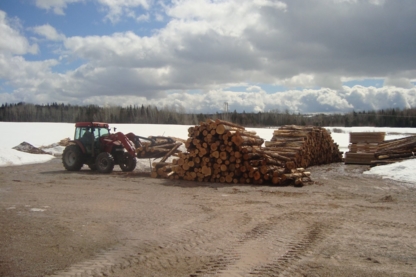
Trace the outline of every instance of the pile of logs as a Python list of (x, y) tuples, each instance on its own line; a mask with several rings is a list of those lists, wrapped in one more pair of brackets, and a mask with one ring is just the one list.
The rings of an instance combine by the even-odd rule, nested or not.
[(275, 130), (271, 141), (265, 143), (266, 148), (272, 151), (276, 151), (281, 155), (288, 157), (294, 162), (296, 167), (300, 167), (305, 168), (311, 166), (337, 162), (341, 162), (343, 153), (339, 151), (339, 146), (333, 140), (329, 132), (325, 128), (312, 126), (303, 126), (287, 125)]
[[(229, 122), (216, 119), (203, 122), (196, 126), (189, 128), (188, 133), (189, 137), (186, 142), (187, 153), (178, 153), (179, 159), (174, 159), (172, 163), (161, 162), (153, 164), (152, 177), (160, 177), (165, 178), (209, 182), (253, 184), (293, 185), (300, 186), (311, 181), (309, 172), (299, 165), (310, 165), (328, 162), (333, 162), (336, 156), (336, 161), (340, 161), (341, 155), (327, 132), (319, 128), (290, 126), (275, 135), (271, 142), (267, 142), (266, 147), (262, 147), (264, 140), (253, 131), (248, 131), (242, 126)], [(318, 147), (322, 154), (309, 148)], [(323, 139), (330, 139), (330, 142), (318, 141)], [(282, 141), (282, 136), (287, 138)], [(323, 154), (329, 156), (323, 158)], [(326, 149), (327, 145), (331, 148)]]
[(416, 136), (411, 136), (399, 139), (389, 140), (384, 140), (385, 136), (385, 132), (369, 132), (367, 133), (350, 133), (350, 139), (349, 152), (346, 153), (345, 164), (361, 164), (374, 166), (392, 163), (416, 156)]
[(367, 165), (371, 164), (372, 160), (374, 160), (374, 153), (378, 151), (379, 144), (384, 141), (385, 137), (385, 132), (350, 132), (350, 139), (349, 150), (346, 154), (345, 160), (345, 164), (362, 164)]
[(403, 160), (403, 159), (414, 158), (416, 154), (416, 135), (412, 136), (399, 139), (385, 141), (379, 145), (378, 150), (374, 154), (374, 159), (371, 163), (371, 165), (379, 165), (392, 163)]
[(161, 158), (166, 156), (166, 159), (173, 154), (176, 154), (182, 151), (177, 150), (182, 144), (181, 142), (177, 142), (173, 139), (169, 137), (153, 137), (151, 136), (147, 138), (142, 137), (141, 144), (143, 146), (136, 148), (136, 154), (137, 158), (141, 159), (146, 158)]

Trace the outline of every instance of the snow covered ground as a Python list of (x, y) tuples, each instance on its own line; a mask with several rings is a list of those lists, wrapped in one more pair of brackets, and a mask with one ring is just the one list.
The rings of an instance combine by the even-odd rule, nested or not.
[[(63, 147), (54, 144), (65, 138), (73, 138), (75, 128), (73, 123), (26, 123), (0, 122), (0, 127), (2, 131), (2, 135), (0, 138), (0, 166), (9, 166), (44, 162), (56, 158), (54, 155), (62, 153)], [(386, 128), (364, 127), (328, 127), (334, 140), (339, 146), (341, 151), (345, 152), (348, 151), (349, 137), (349, 132), (386, 132), (386, 140), (401, 138), (412, 134), (416, 134), (416, 129), (412, 128)], [(152, 136), (169, 136), (186, 139), (188, 134), (188, 128), (191, 126), (179, 125), (162, 125), (140, 124), (110, 124), (111, 128), (116, 127), (116, 130), (124, 133), (132, 132), (143, 137)], [(389, 165), (375, 167), (364, 174), (374, 174), (412, 184), (416, 184), (416, 174), (413, 173), (416, 166), (416, 159), (411, 159), (406, 161)], [(11, 149), (24, 141), (29, 143), (36, 147), (53, 145), (44, 151), (54, 154), (52, 155), (30, 154)], [(259, 136), (266, 140), (271, 140), (275, 128), (248, 128), (246, 129), (256, 131)], [(148, 166), (148, 161), (141, 160), (138, 166)]]

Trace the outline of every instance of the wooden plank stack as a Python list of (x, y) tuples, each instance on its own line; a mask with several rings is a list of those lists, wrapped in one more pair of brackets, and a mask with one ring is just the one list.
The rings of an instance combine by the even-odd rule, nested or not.
[[(330, 139), (330, 135), (318, 128), (305, 129), (293, 126), (276, 136), (274, 141), (268, 143), (267, 147), (261, 147), (264, 142), (255, 132), (246, 130), (243, 126), (217, 119), (203, 122), (196, 126), (189, 128), (188, 133), (189, 137), (186, 142), (187, 153), (179, 153), (179, 158), (170, 163), (154, 163), (152, 177), (161, 177), (166, 178), (208, 182), (256, 184), (289, 185), (301, 186), (311, 181), (309, 172), (305, 171), (304, 167), (299, 166), (304, 159), (300, 156), (304, 153), (309, 155), (305, 160), (305, 165), (318, 164), (333, 161), (334, 156), (339, 162), (342, 155), (336, 151), (337, 147), (331, 142), (319, 142), (318, 139)], [(333, 147), (322, 152), (329, 156), (325, 158), (308, 148), (316, 146), (324, 148), (328, 146)], [(281, 140), (281, 134), (287, 140)]]
[(371, 164), (371, 161), (375, 159), (374, 153), (378, 151), (380, 143), (384, 142), (385, 136), (385, 132), (351, 132), (350, 135), (350, 141), (349, 150), (346, 154), (345, 160), (345, 164), (362, 164), (367, 165)]
[(350, 133), (350, 143), (349, 147), (350, 151), (346, 153), (345, 164), (361, 164), (374, 166), (392, 163), (414, 157), (416, 153), (416, 137), (415, 135), (399, 139), (389, 140), (385, 140), (385, 132), (370, 132), (366, 133)]
[(385, 132), (351, 132), (350, 135), (350, 142), (351, 144), (364, 143), (379, 143), (384, 141), (385, 139)]

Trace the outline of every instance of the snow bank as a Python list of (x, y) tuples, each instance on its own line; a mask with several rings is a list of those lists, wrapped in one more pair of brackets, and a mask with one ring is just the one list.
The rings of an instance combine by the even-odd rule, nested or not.
[(411, 187), (415, 187), (416, 179), (416, 174), (413, 172), (416, 167), (416, 158), (400, 162), (387, 165), (377, 166), (372, 168), (368, 171), (364, 172), (364, 174), (370, 174), (382, 176), (382, 177), (399, 181), (404, 182), (411, 183)]

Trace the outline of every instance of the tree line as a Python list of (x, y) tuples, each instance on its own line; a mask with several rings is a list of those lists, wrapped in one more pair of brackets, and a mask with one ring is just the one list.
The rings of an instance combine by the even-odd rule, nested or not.
[(82, 106), (56, 103), (41, 105), (23, 103), (7, 104), (0, 105), (0, 121), (17, 122), (63, 122), (72, 123), (82, 121), (96, 121), (112, 123), (162, 124), (196, 125), (209, 118), (227, 120), (248, 127), (260, 127), (290, 125), (340, 126), (338, 127), (364, 126), (387, 127), (416, 127), (416, 108), (404, 109), (384, 109), (376, 111), (354, 111), (343, 114), (305, 114), (275, 111), (253, 113), (236, 111), (227, 113), (219, 112), (212, 114), (200, 114), (187, 113), (183, 110), (178, 110), (174, 108), (159, 108), (155, 106), (133, 105), (126, 107), (117, 106), (107, 107), (102, 107), (95, 105), (88, 105)]

